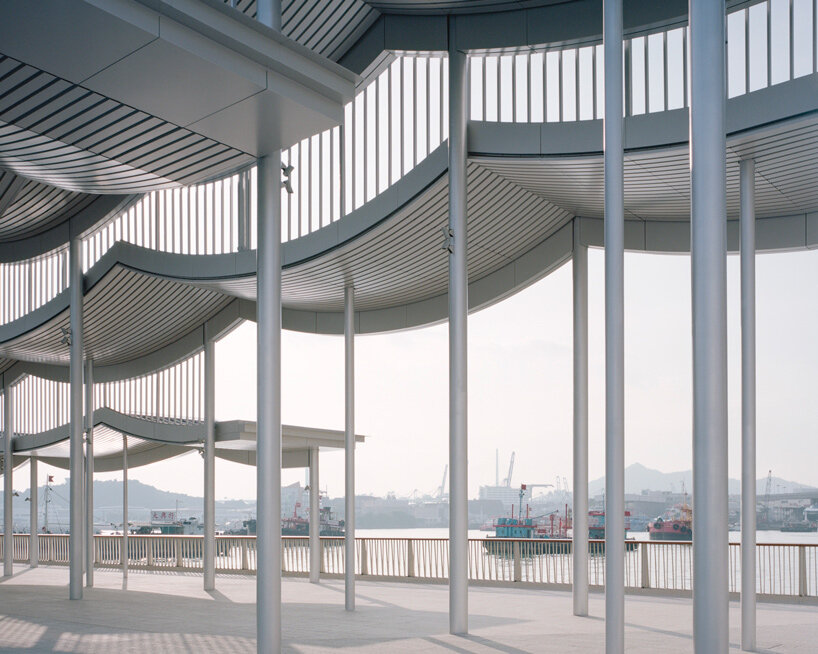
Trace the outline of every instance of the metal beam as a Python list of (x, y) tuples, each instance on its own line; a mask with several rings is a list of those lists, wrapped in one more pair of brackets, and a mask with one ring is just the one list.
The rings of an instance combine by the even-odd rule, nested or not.
[(204, 396), (205, 430), (203, 446), (204, 470), (204, 532), (203, 555), (203, 586), (206, 591), (215, 589), (216, 544), (215, 539), (215, 360), (215, 343), (205, 327), (204, 356)]
[(94, 421), (93, 378), (93, 360), (87, 359), (85, 363), (85, 417), (86, 451), (85, 469), (86, 473), (85, 488), (86, 508), (85, 512), (86, 524), (86, 544), (85, 548), (86, 558), (85, 566), (86, 570), (86, 587), (93, 587), (94, 581), (95, 548), (94, 525), (94, 495), (93, 491), (94, 475), (94, 445), (93, 441)]
[(623, 19), (622, 0), (605, 0), (603, 9), (605, 94), (604, 103), (604, 160), (605, 326), (606, 464), (606, 526), (605, 561), (606, 653), (621, 654), (624, 650), (624, 539), (625, 533), (624, 506), (624, 249), (623, 78), (622, 52), (623, 42)]
[(690, 22), (691, 97), (690, 116), (692, 321), (693, 347), (693, 565), (694, 646), (697, 653), (724, 652), (728, 649), (728, 546), (727, 393), (726, 278), (725, 101), (725, 5), (723, 0), (690, 0), (689, 10)]
[(258, 562), (257, 585), (257, 640), (259, 653), (278, 652), (281, 646), (281, 531), (280, 523), (281, 487), (281, 263), (280, 151), (258, 160), (258, 355), (257, 498), (257, 548)]
[(84, 428), (83, 415), (83, 368), (84, 364), (83, 329), (83, 298), (82, 243), (80, 238), (75, 237), (70, 240), (69, 259), (70, 333), (70, 369), (69, 373), (70, 389), (70, 501), (69, 570), (69, 599), (81, 599), (83, 592), (83, 545), (85, 534), (83, 515), (84, 470), (83, 435)]
[(580, 242), (580, 221), (575, 219), (573, 223), (573, 370), (573, 486), (573, 614), (579, 616), (588, 616), (588, 399), (588, 290), (587, 247)]
[(355, 407), (354, 340), (355, 328), (354, 289), (346, 286), (344, 297), (345, 389), (345, 607), (347, 611), (354, 611), (355, 607), (355, 446), (354, 426), (355, 422)]
[(312, 447), (310, 451), (309, 464), (310, 507), (309, 512), (310, 517), (309, 528), (310, 568), (310, 583), (319, 583), (320, 579), (322, 552), (320, 537), (320, 505), (319, 482), (319, 447)]
[(449, 255), (449, 433), (450, 507), (449, 544), (450, 549), (449, 598), (450, 634), (468, 634), (468, 404), (467, 341), (468, 307), (467, 233), (467, 139), (466, 130), (468, 114), (468, 59), (465, 53), (456, 49), (454, 21), (449, 22), (449, 221), (446, 237)]
[(743, 650), (752, 651), (756, 649), (756, 340), (755, 279), (755, 206), (754, 189), (755, 167), (753, 160), (743, 160), (740, 164), (740, 261), (741, 295), (742, 411), (741, 539), (741, 646)]

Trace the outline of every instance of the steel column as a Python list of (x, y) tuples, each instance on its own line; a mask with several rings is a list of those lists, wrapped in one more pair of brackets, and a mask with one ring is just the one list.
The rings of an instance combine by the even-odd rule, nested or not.
[(204, 406), (205, 430), (203, 447), (204, 461), (204, 505), (203, 584), (206, 591), (215, 589), (215, 559), (216, 553), (215, 530), (215, 350), (215, 341), (210, 337), (209, 330), (206, 325), (204, 344)]
[(129, 537), (128, 484), (128, 453), (127, 436), (122, 435), (123, 451), (123, 529), (122, 552), (123, 589), (127, 589), (129, 556)]
[(29, 555), (30, 567), (34, 568), (38, 567), (39, 559), (39, 550), (38, 537), (39, 533), (38, 520), (38, 460), (33, 455), (30, 459), (30, 489), (29, 496), (30, 504)]
[(310, 449), (309, 464), (310, 507), (309, 512), (310, 517), (309, 528), (310, 568), (310, 583), (318, 583), (320, 579), (320, 573), (322, 554), (320, 538), (320, 505), (319, 482), (319, 449), (317, 446)]
[(84, 364), (83, 329), (83, 280), (81, 254), (82, 250), (82, 240), (75, 236), (70, 240), (69, 261), (70, 337), (70, 507), (69, 566), (69, 599), (81, 599), (83, 591), (83, 557), (84, 527), (83, 512), (84, 472), (83, 433), (84, 429), (83, 412), (83, 368)]
[(726, 652), (728, 648), (728, 600), (727, 375), (726, 308), (725, 73), (725, 3), (721, 0), (689, 0), (691, 80), (690, 137), (692, 312), (693, 350), (693, 566), (694, 647), (697, 654)]
[(605, 81), (604, 146), (604, 220), (605, 270), (605, 349), (606, 438), (605, 442), (606, 514), (605, 600), (606, 614), (606, 653), (618, 654), (624, 651), (624, 540), (625, 533), (624, 507), (624, 188), (623, 165), (623, 68), (622, 63), (623, 19), (622, 0), (604, 0), (604, 59)]
[[(258, 395), (257, 430), (257, 652), (265, 654), (281, 651), (281, 531), (280, 524), (281, 502), (281, 193), (281, 151), (275, 151), (258, 160), (257, 175), (257, 360), (257, 391)], [(257, 0), (257, 20), (278, 32), (281, 28), (281, 0)]]
[(280, 652), (281, 630), (281, 533), (280, 522), (281, 500), (281, 270), (280, 151), (258, 160), (258, 303), (258, 422), (257, 445), (257, 546), (258, 564), (257, 587), (257, 626), (258, 652)]
[(86, 451), (85, 469), (86, 473), (85, 487), (86, 497), (86, 544), (85, 548), (86, 558), (85, 564), (86, 572), (86, 587), (93, 587), (94, 581), (95, 548), (94, 537), (94, 498), (93, 491), (94, 463), (93, 442), (94, 420), (93, 385), (93, 360), (87, 359), (85, 363), (85, 417)]
[(741, 535), (741, 646), (743, 650), (752, 651), (756, 649), (756, 370), (755, 303), (755, 207), (754, 188), (755, 166), (753, 160), (743, 160), (740, 164), (740, 266), (741, 288), (742, 415)]
[(468, 312), (467, 229), (467, 139), (466, 130), (468, 114), (468, 59), (465, 53), (457, 49), (454, 22), (450, 21), (449, 32), (449, 220), (447, 237), (449, 256), (449, 427), (450, 513), (449, 538), (450, 553), (449, 590), (450, 634), (468, 634), (468, 413), (467, 334)]
[(575, 217), (573, 224), (573, 400), (573, 545), (572, 549), (573, 563), (573, 614), (579, 616), (588, 616), (588, 399), (588, 292), (587, 247), (580, 242), (580, 221)]
[(257, 0), (257, 20), (263, 24), (277, 31), (281, 31), (281, 0)]
[(345, 609), (352, 612), (355, 608), (355, 435), (354, 431), (355, 415), (354, 338), (355, 331), (354, 288), (346, 286), (344, 297), (345, 374)]
[(4, 549), (3, 564), (3, 576), (9, 577), (13, 575), (13, 460), (12, 446), (13, 424), (12, 404), (11, 400), (13, 391), (11, 385), (6, 382), (4, 389), (4, 503), (3, 522), (4, 527), (3, 542)]

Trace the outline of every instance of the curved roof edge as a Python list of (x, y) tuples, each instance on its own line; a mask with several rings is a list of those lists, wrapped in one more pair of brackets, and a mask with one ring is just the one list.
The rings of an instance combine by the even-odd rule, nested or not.
[(37, 235), (13, 241), (0, 241), (0, 263), (6, 263), (17, 262), (36, 257), (68, 245), (72, 237), (84, 235), (103, 223), (111, 217), (125, 209), (135, 196), (131, 195), (100, 195), (90, 204), (69, 219)]
[[(450, 21), (454, 22), (456, 37), (455, 46), (460, 50), (478, 51), (523, 48), (542, 45), (559, 45), (588, 42), (600, 42), (602, 35), (602, 3), (597, 0), (577, 0), (537, 7), (519, 8), (506, 8), (502, 11), (493, 11), (490, 6), (481, 7), (481, 12), (457, 14), (450, 16), (448, 10), (434, 15), (414, 12), (398, 13), (383, 13), (356, 43), (350, 47), (338, 62), (361, 75), (387, 51), (445, 51), (449, 48), (448, 27)], [(660, 3), (649, 0), (629, 0), (624, 3), (623, 22), (626, 35), (631, 36), (638, 33), (687, 24), (688, 1), (684, 0), (666, 0)], [(735, 0), (730, 0), (727, 7), (742, 3)]]

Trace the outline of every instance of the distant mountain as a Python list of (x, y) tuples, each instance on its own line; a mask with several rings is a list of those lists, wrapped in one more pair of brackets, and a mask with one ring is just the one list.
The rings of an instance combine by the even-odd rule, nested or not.
[[(625, 492), (629, 494), (637, 494), (645, 490), (679, 492), (683, 483), (687, 492), (692, 492), (692, 470), (667, 473), (648, 468), (637, 462), (625, 468)], [(814, 487), (786, 480), (776, 477), (772, 477), (771, 489), (773, 494), (795, 492), (802, 490), (808, 490)], [(592, 497), (603, 492), (606, 478), (602, 477), (589, 483), (589, 492)], [(740, 493), (740, 481), (735, 479), (728, 479), (728, 491), (731, 495)], [(757, 479), (757, 492), (760, 496), (766, 492), (767, 477)]]
[[(178, 507), (180, 515), (184, 517), (191, 516), (201, 518), (203, 513), (203, 497), (164, 491), (136, 480), (130, 480), (128, 485), (129, 499), (129, 516), (132, 521), (148, 521), (152, 510), (174, 511)], [(94, 483), (94, 493), (95, 519), (97, 523), (121, 522), (123, 483), (118, 480), (102, 481), (97, 479)], [(58, 530), (67, 525), (68, 519), (70, 490), (68, 480), (61, 484), (52, 484), (51, 489), (50, 519), (52, 528)], [(255, 513), (255, 503), (242, 500), (224, 500), (216, 502), (216, 521), (245, 518)], [(24, 525), (28, 526), (27, 517), (29, 512), (28, 491), (23, 491), (13, 498), (13, 513), (15, 517), (15, 523), (20, 529)], [(38, 491), (40, 521), (42, 522), (46, 487), (41, 485)], [(3, 495), (0, 491), (0, 502)]]

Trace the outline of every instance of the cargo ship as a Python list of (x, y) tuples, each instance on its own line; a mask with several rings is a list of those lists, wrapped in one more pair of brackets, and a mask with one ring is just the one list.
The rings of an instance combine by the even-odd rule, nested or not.
[(677, 506), (673, 513), (658, 517), (648, 525), (649, 539), (657, 541), (692, 541), (693, 534), (692, 525), (692, 509), (687, 503), (686, 498), (683, 504)]

